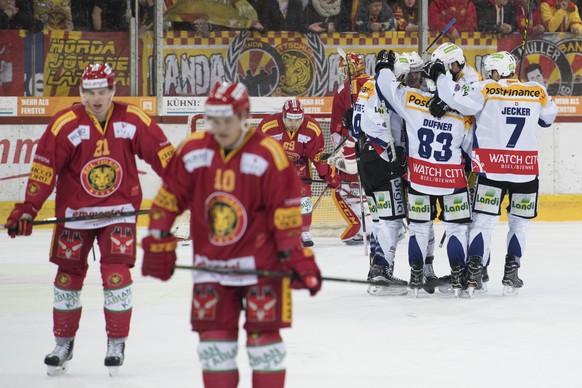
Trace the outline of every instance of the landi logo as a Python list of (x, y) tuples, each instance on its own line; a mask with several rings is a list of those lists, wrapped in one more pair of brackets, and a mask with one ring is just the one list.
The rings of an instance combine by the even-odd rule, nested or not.
[(414, 205), (410, 206), (410, 211), (418, 213), (422, 213), (430, 211), (429, 210), (429, 206), (428, 204), (424, 204), (424, 200), (421, 196), (420, 198), (416, 198)]
[(512, 206), (517, 209), (528, 210), (530, 210), (534, 208), (535, 204), (536, 203), (531, 201), (531, 197), (527, 196), (526, 196), (522, 198), (520, 202), (512, 202)]

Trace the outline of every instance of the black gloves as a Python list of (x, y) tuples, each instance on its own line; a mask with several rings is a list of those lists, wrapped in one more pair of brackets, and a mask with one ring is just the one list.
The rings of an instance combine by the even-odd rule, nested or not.
[(376, 75), (381, 69), (387, 68), (393, 70), (394, 68), (394, 64), (396, 60), (396, 55), (393, 50), (385, 51), (387, 50), (381, 50), (376, 57), (376, 62), (375, 71)]
[(345, 112), (342, 118), (342, 123), (343, 127), (349, 131), (351, 133), (353, 129), (352, 119), (353, 117), (353, 108), (349, 107)]
[(439, 60), (433, 60), (435, 61), (430, 61), (426, 63), (423, 67), (422, 72), (422, 76), (426, 78), (430, 79), (436, 82), (439, 76), (446, 73), (446, 69), (444, 63)]
[(438, 95), (434, 95), (429, 101), (428, 106), (429, 106), (429, 110), (432, 115), (437, 118), (440, 118), (444, 116), (450, 109), (450, 108)]

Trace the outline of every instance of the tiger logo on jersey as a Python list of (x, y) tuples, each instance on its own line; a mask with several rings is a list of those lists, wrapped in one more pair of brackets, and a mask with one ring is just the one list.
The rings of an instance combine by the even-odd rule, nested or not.
[(235, 197), (229, 194), (219, 192), (211, 195), (206, 202), (207, 214), (210, 227), (210, 231), (209, 240), (213, 245), (222, 246), (231, 244), (236, 242), (241, 238), (245, 231), (247, 226), (247, 216), (243, 206)]
[(122, 179), (122, 169), (119, 163), (110, 158), (98, 158), (87, 163), (82, 170), (81, 175), (81, 182), (86, 192), (95, 197), (103, 197), (111, 195), (120, 187)]

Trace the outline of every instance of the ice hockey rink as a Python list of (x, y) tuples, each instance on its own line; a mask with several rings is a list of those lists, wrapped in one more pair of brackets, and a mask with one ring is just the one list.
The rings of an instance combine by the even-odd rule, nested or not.
[[(580, 239), (582, 235), (582, 223), (569, 222), (557, 223), (533, 222), (519, 276), (526, 282), (517, 297), (503, 297), (501, 282), (507, 223), (500, 223), (494, 233), (489, 291), (470, 299), (457, 299), (448, 294), (418, 295), (373, 297), (367, 294), (365, 285), (325, 282), (321, 293), (312, 299), (306, 291), (294, 291), (294, 328), (282, 331), (288, 350), (286, 387), (307, 388), (396, 387), (474, 388), (507, 387), (581, 387), (582, 379), (579, 367), (582, 360), (582, 308)], [(141, 252), (135, 269), (133, 295), (134, 310), (130, 337), (127, 343), (125, 362), (118, 377), (111, 378), (103, 364), (106, 348), (100, 275), (97, 262), (91, 262), (82, 297), (83, 314), (68, 372), (65, 376), (47, 377), (43, 358), (54, 346), (52, 331), (52, 283), (56, 269), (47, 259), (51, 230), (39, 229), (31, 237), (12, 240), (3, 233), (0, 237), (0, 388), (58, 387), (62, 388), (117, 387), (131, 388), (146, 387), (202, 387), (201, 370), (196, 356), (197, 336), (189, 327), (191, 274), (180, 269), (168, 283), (140, 276)], [(317, 259), (324, 275), (364, 279), (369, 269), (363, 246), (345, 246), (336, 238), (314, 238)], [(239, 387), (251, 387), (251, 378), (241, 331), (238, 361), (241, 377)], [(395, 275), (408, 280), (407, 244), (405, 239), (398, 246)], [(438, 276), (449, 272), (445, 249), (436, 248), (435, 268)], [(179, 248), (179, 264), (190, 265), (191, 247)], [(436, 224), (437, 240), (442, 232), (442, 225)]]

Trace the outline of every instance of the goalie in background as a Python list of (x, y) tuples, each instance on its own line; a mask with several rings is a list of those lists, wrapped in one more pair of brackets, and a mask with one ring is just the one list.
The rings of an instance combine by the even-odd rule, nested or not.
[(300, 101), (296, 99), (290, 99), (285, 101), (281, 112), (270, 115), (263, 119), (257, 128), (257, 131), (273, 138), (281, 144), (289, 159), (294, 166), (301, 181), (301, 211), (303, 222), (301, 237), (302, 242), (305, 247), (310, 247), (314, 245), (310, 231), (312, 220), (312, 195), (311, 184), (312, 171), (311, 162), (315, 165), (318, 175), (334, 189), (338, 189), (340, 185), (340, 178), (335, 167), (331, 167), (320, 159), (324, 153), (324, 142), (323, 133), (318, 122), (310, 116), (305, 114)]
[(193, 298), (191, 316), (192, 329), (200, 336), (198, 351), (205, 388), (234, 388), (240, 383), (237, 364), (239, 321), (242, 310), (245, 318), (244, 329), (247, 333), (246, 348), (252, 371), (252, 387), (257, 388), (280, 388), (284, 387), (286, 348), (279, 331), (292, 325), (292, 301), (291, 288), (308, 289), (313, 297), (321, 288), (321, 276), (311, 249), (301, 247), (300, 183), (294, 168), (281, 147), (276, 141), (249, 127), (245, 122), (249, 114), (249, 96), (244, 84), (223, 82), (215, 85), (206, 101), (205, 120), (210, 123), (210, 131), (193, 133), (184, 140), (167, 168), (150, 212), (149, 236), (143, 239), (144, 256), (142, 274), (168, 281), (174, 272), (177, 240), (170, 232), (173, 221), (180, 212), (187, 208), (198, 217), (191, 217), (194, 266), (212, 268), (287, 272), (294, 276), (282, 278), (242, 274), (194, 271)]
[[(372, 219), (366, 205), (362, 203), (359, 190), (355, 144), (355, 139), (351, 138), (344, 142), (342, 146), (328, 158), (328, 163), (340, 170), (340, 177), (343, 182), (341, 188), (334, 193), (334, 203), (348, 224), (341, 236), (342, 241), (349, 245), (363, 243), (362, 206), (365, 206), (364, 212), (366, 225), (371, 225)], [(351, 52), (346, 52), (345, 58), (341, 58), (339, 64), (339, 71), (344, 82), (335, 93), (332, 105), (330, 133), (331, 141), (335, 149), (350, 135), (353, 107), (362, 86), (367, 82), (370, 77), (365, 71), (365, 64), (362, 56)], [(371, 236), (371, 247), (375, 247), (375, 241)]]

